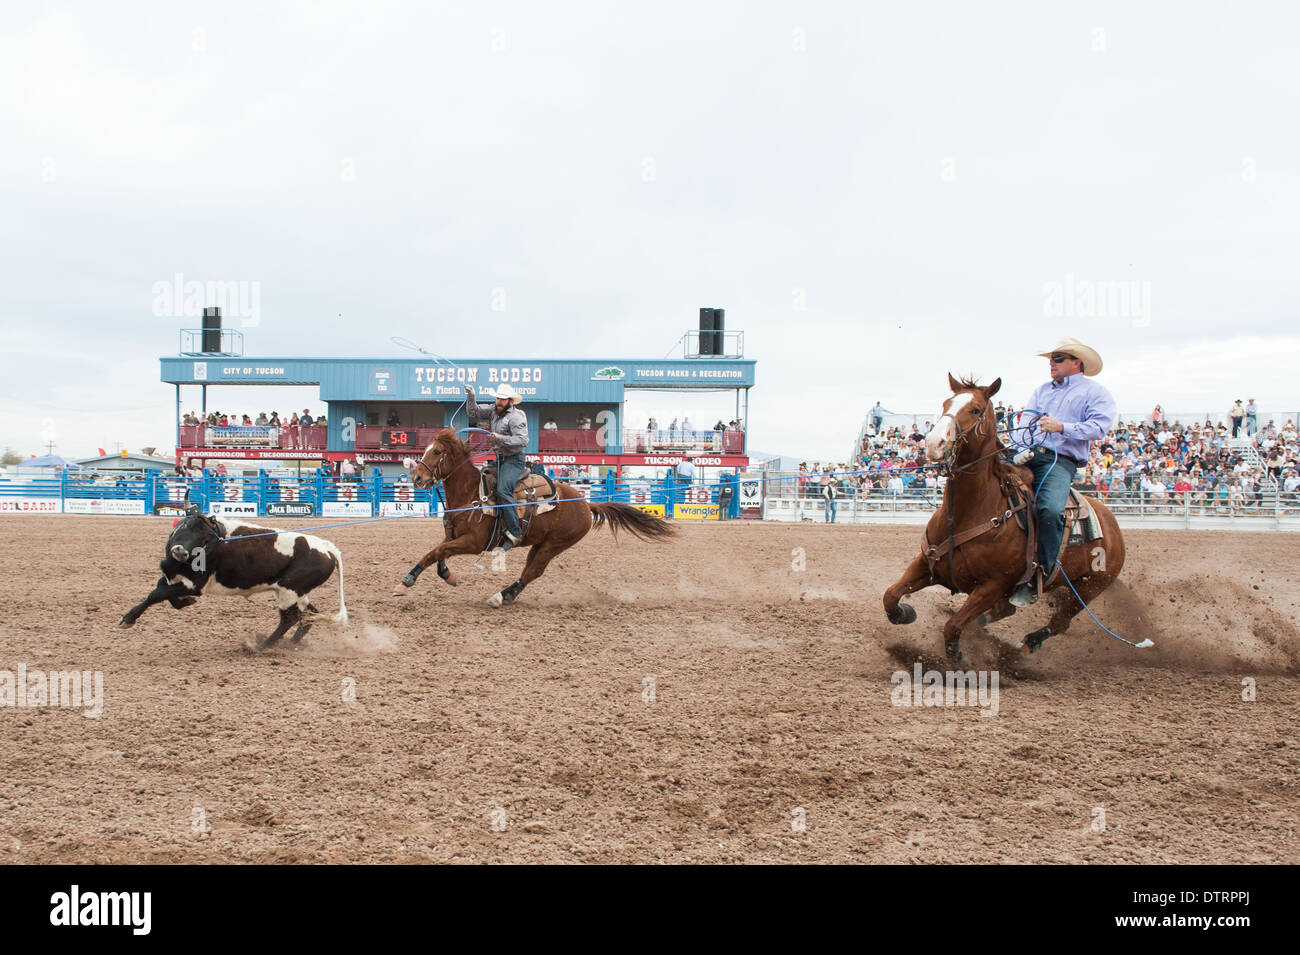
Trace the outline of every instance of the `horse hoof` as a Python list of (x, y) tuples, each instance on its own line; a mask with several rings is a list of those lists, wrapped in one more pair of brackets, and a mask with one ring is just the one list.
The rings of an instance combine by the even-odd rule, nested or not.
[(499, 592), (490, 597), (487, 602), (490, 607), (497, 608), (501, 607), (504, 601), (503, 595)]
[(403, 596), (407, 593), (409, 588), (404, 583), (399, 583), (392, 592), (392, 596)]
[(911, 624), (916, 620), (917, 616), (915, 609), (912, 606), (905, 603), (900, 603), (893, 615), (887, 615), (891, 623), (897, 625)]
[(447, 584), (454, 587), (459, 585), (459, 581), (457, 576), (453, 573), (449, 573), (445, 579)]
[(945, 642), (945, 653), (948, 659), (955, 663), (961, 663), (965, 661), (961, 651), (959, 642)]
[(1050, 627), (1044, 627), (1034, 631), (1026, 636), (1023, 646), (1025, 652), (1031, 654), (1037, 651), (1051, 634)]
[(128, 621), (124, 616), (119, 622), (118, 627), (124, 629), (129, 629), (134, 625), (134, 621)]

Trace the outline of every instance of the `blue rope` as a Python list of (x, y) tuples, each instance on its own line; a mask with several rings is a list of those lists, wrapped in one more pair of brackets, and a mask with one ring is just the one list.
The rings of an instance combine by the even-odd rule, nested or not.
[(1140, 649), (1155, 646), (1149, 638), (1136, 643), (1128, 640), (1116, 634), (1099, 621), (1075, 588), (1062, 568), (1061, 575), (1082, 606), (1097, 625), (1105, 632), (1116, 639), (1132, 647)]

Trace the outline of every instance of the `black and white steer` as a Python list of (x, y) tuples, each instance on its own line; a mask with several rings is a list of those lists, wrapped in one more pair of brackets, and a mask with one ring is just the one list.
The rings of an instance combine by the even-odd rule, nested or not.
[[(292, 625), (299, 624), (291, 639), (296, 644), (307, 633), (316, 615), (339, 624), (347, 624), (341, 553), (335, 545), (316, 536), (254, 525), (228, 518), (220, 520), (203, 515), (193, 504), (167, 537), (164, 559), (159, 564), (163, 574), (148, 597), (121, 617), (120, 626), (129, 629), (150, 606), (167, 600), (178, 610), (194, 603), (204, 592), (246, 596), (267, 591), (274, 592), (281, 617), (277, 629), (257, 645), (261, 650), (277, 642)], [(337, 567), (339, 576), (340, 607), (335, 615), (322, 615), (310, 601), (309, 593), (326, 582)]]

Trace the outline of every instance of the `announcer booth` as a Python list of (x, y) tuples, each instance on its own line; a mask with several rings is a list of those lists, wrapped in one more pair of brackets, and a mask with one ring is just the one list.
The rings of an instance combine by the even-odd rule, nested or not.
[[(697, 468), (744, 469), (749, 463), (745, 438), (749, 390), (755, 383), (755, 362), (736, 355), (690, 355), (677, 359), (491, 359), (246, 357), (232, 354), (184, 353), (161, 359), (161, 380), (176, 388), (177, 463), (187, 468), (211, 468), (221, 464), (252, 469), (284, 468), (298, 462), (335, 469), (345, 459), (389, 475), (401, 471), (403, 459), (421, 454), (440, 428), (466, 428), (465, 386), (473, 386), (480, 402), (490, 402), (499, 386), (507, 383), (520, 395), (529, 430), (527, 459), (553, 471), (599, 468), (599, 473), (619, 476), (626, 467), (671, 469), (687, 459)], [(201, 406), (206, 413), (208, 386), (318, 385), (326, 422), (305, 427), (212, 427), (205, 424), (182, 424), (182, 387), (202, 389)], [(634, 390), (735, 391), (736, 419), (721, 430), (631, 427), (624, 414), (626, 393)], [(486, 445), (475, 448), (485, 456)]]

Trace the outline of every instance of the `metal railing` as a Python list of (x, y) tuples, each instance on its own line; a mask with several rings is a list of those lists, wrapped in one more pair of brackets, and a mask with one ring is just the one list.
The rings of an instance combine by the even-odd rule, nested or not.
[(745, 432), (738, 430), (703, 430), (674, 428), (649, 430), (626, 428), (623, 437), (623, 448), (625, 453), (681, 452), (685, 451), (742, 454), (745, 450)]
[[(253, 477), (224, 475), (207, 468), (200, 477), (187, 477), (150, 470), (140, 474), (63, 472), (49, 478), (0, 479), (0, 513), (156, 514), (177, 512), (190, 503), (199, 505), (205, 512), (249, 516), (329, 517), (434, 516), (442, 512), (444, 499), (440, 488), (417, 489), (406, 475), (386, 476), (377, 472), (361, 477), (339, 477), (322, 469), (296, 477), (273, 477), (263, 470)], [(672, 516), (679, 505), (691, 505), (692, 516), (701, 516), (698, 505), (718, 505), (722, 485), (680, 481), (671, 471), (665, 478), (616, 480), (612, 473), (602, 480), (564, 481), (592, 502), (612, 501), (661, 507), (665, 516)], [(725, 515), (716, 512), (711, 516), (738, 516), (734, 483)]]
[[(243, 355), (243, 336), (241, 331), (227, 328), (215, 329), (190, 328), (179, 330), (179, 344), (178, 353), (183, 356), (192, 357), (208, 356), (217, 357), (238, 357)], [(204, 350), (204, 335), (216, 331), (219, 336), (219, 348), (216, 352)]]
[[(1207, 529), (1230, 527), (1246, 530), (1300, 530), (1300, 494), (1261, 486), (1248, 495), (1232, 488), (1202, 491), (1154, 493), (1141, 487), (1100, 493), (1092, 487), (1079, 487), (1082, 492), (1105, 503), (1124, 527), (1202, 528)], [(924, 523), (935, 512), (942, 500), (942, 490), (915, 485), (900, 491), (877, 488), (846, 487), (836, 498), (834, 512), (836, 523)], [(820, 485), (815, 481), (801, 485), (796, 478), (785, 476), (767, 482), (764, 498), (763, 518), (777, 521), (826, 520), (829, 510)]]
[[(688, 330), (680, 340), (683, 347), (683, 357), (689, 359), (704, 358), (737, 359), (744, 357), (744, 330), (732, 330), (710, 331)], [(704, 351), (701, 336), (709, 335), (710, 351)]]
[(281, 424), (277, 427), (263, 425), (247, 426), (212, 426), (202, 425), (180, 425), (180, 449), (193, 450), (229, 448), (260, 448), (326, 450), (328, 426), (315, 425), (304, 427)]

